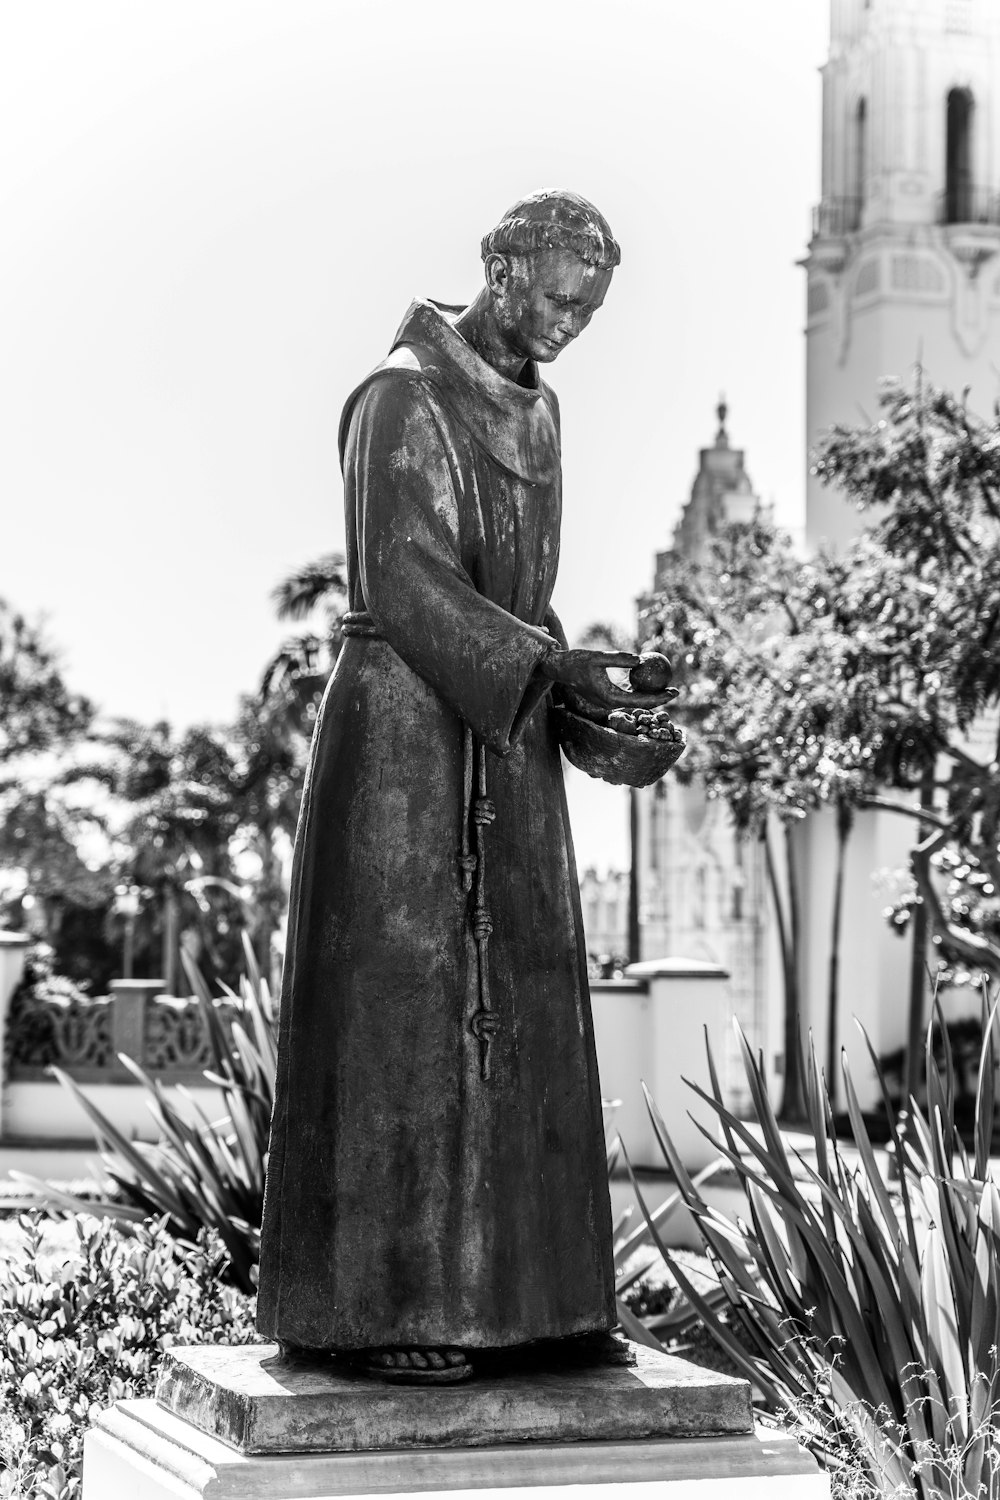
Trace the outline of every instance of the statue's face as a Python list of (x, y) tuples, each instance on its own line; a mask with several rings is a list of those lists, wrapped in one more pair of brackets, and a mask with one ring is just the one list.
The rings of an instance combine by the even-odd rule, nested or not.
[(527, 256), (491, 257), (499, 265), (487, 266), (487, 279), (493, 291), (495, 316), (513, 352), (543, 363), (553, 361), (565, 346), (580, 334), (603, 303), (613, 272), (588, 266), (570, 250), (546, 249)]

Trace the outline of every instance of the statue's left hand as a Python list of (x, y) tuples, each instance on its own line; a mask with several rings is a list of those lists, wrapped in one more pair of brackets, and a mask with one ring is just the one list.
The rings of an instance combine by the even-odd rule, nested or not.
[(638, 665), (640, 658), (634, 653), (577, 649), (551, 651), (539, 664), (540, 671), (551, 680), (563, 686), (570, 697), (577, 695), (586, 701), (608, 711), (615, 709), (653, 709), (663, 706), (677, 696), (677, 689), (669, 688), (656, 692), (641, 692), (617, 686), (608, 676), (608, 668), (615, 668), (626, 671)]

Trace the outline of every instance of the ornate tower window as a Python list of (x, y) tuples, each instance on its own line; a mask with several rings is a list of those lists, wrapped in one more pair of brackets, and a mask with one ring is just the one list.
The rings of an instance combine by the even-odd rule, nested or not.
[(965, 88), (954, 88), (948, 93), (946, 108), (946, 158), (945, 223), (971, 222), (975, 217), (973, 169), (972, 135), (975, 105), (971, 91)]

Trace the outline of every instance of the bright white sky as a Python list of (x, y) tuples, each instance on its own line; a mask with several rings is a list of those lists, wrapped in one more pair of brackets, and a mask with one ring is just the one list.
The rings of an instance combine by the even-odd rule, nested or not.
[[(799, 524), (804, 490), (803, 254), (819, 175), (819, 74), (827, 39), (826, 0), (504, 0), (0, 0), (0, 593), (29, 614), (45, 613), (72, 682), (110, 713), (187, 722), (228, 718), (282, 637), (267, 594), (287, 568), (344, 542), (335, 428), (343, 398), (384, 353), (412, 296), (470, 300), (482, 279), (477, 242), (513, 200), (543, 186), (569, 186), (599, 204), (624, 250), (606, 306), (584, 337), (547, 372), (562, 400), (565, 489), (563, 555), (555, 603), (571, 635), (596, 618), (632, 623), (634, 597), (650, 580), (653, 551), (666, 545), (725, 390), (732, 442), (746, 448), (749, 474), (785, 524)], [(574, 776), (575, 831), (580, 864), (624, 861), (622, 796)]]

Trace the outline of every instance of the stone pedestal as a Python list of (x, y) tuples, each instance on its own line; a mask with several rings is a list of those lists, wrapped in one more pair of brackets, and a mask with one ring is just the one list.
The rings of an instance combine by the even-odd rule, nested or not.
[(102, 1416), (85, 1441), (83, 1500), (319, 1500), (375, 1494), (420, 1495), (473, 1493), (480, 1500), (497, 1490), (510, 1500), (520, 1491), (558, 1496), (562, 1486), (575, 1485), (574, 1500), (608, 1500), (613, 1485), (666, 1500), (829, 1500), (829, 1483), (792, 1439), (754, 1430), (747, 1383), (707, 1372), (676, 1359), (636, 1347), (636, 1366), (498, 1365), (467, 1383), (441, 1387), (386, 1386), (333, 1364), (321, 1369), (290, 1366), (266, 1345), (240, 1348), (209, 1346), (172, 1350), (166, 1357), (155, 1401), (124, 1401)]

